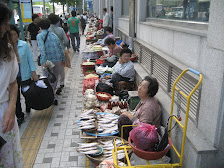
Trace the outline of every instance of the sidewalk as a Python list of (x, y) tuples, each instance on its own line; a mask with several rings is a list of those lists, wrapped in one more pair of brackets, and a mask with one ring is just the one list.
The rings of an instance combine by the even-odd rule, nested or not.
[[(67, 167), (72, 168), (72, 167), (81, 168), (85, 168), (86, 159), (85, 155), (76, 152), (77, 142), (84, 142), (80, 138), (80, 132), (77, 127), (78, 116), (81, 112), (83, 108), (82, 97), (82, 87), (83, 75), (81, 71), (80, 65), (82, 61), (81, 53), (75, 53), (71, 61), (72, 68), (67, 71), (65, 82), (65, 87), (62, 92), (58, 99), (58, 105), (52, 108), (52, 114), (50, 118), (51, 109), (49, 108), (46, 112), (39, 115), (40, 111), (32, 112), (26, 116), (26, 122), (22, 125), (20, 129), (21, 137), (24, 136), (25, 129), (32, 124), (33, 118), (40, 120), (46, 119), (47, 115), (49, 116), (49, 122), (46, 131), (44, 135), (38, 152), (35, 159), (33, 158), (34, 163), (33, 168), (48, 168), (59, 167), (63, 168)], [(81, 51), (85, 44), (85, 38), (81, 37)], [(28, 163), (25, 167), (32, 167)], [(40, 128), (39, 134), (42, 129)]]

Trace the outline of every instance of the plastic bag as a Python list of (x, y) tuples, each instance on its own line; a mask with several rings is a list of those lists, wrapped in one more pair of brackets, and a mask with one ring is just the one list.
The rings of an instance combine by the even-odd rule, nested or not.
[(99, 83), (96, 88), (96, 92), (101, 92), (99, 91), (104, 92), (111, 94), (112, 96), (113, 94), (113, 88), (108, 85), (104, 83)]
[(155, 125), (145, 124), (147, 123), (142, 123), (142, 124), (134, 128), (129, 134), (130, 137), (132, 141), (133, 141), (137, 148), (138, 148), (145, 151), (153, 151), (155, 146), (158, 142), (158, 137)]
[(87, 89), (94, 89), (95, 87), (96, 81), (99, 81), (99, 78), (94, 77), (86, 79), (83, 81), (83, 95)]

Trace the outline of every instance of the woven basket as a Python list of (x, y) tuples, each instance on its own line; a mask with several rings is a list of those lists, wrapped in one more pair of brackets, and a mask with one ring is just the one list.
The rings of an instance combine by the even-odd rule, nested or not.
[[(103, 154), (99, 156), (94, 156), (86, 155), (86, 156), (92, 163), (93, 164), (95, 165), (93, 166), (98, 166), (102, 161), (106, 159), (104, 156), (104, 154)], [(111, 140), (115, 138), (116, 139), (120, 139), (121, 141), (121, 137), (113, 136), (109, 136), (105, 137), (98, 137), (98, 138), (93, 140), (89, 140), (89, 142), (97, 141), (98, 142), (102, 140)], [(132, 150), (128, 150), (128, 152), (129, 158), (130, 158), (133, 152)], [(124, 159), (119, 160), (122, 162), (124, 162)], [(128, 143), (128, 141), (125, 140), (123, 141)]]

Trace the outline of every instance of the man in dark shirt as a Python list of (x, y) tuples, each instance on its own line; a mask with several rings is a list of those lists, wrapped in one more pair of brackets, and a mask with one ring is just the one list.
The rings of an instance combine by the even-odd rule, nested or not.
[(39, 16), (37, 14), (33, 14), (32, 19), (34, 21), (30, 24), (29, 24), (28, 28), (27, 41), (31, 40), (33, 55), (35, 60), (37, 60), (39, 54), (38, 53), (38, 48), (37, 41), (36, 37), (39, 31), (40, 30), (38, 25), (37, 25), (39, 20)]

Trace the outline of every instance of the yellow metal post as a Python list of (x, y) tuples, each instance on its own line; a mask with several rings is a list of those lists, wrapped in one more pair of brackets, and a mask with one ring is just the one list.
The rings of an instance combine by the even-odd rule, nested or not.
[[(203, 77), (201, 73), (196, 71), (196, 70), (189, 68), (188, 68), (181, 73), (175, 81), (173, 85), (172, 92), (172, 96), (171, 109), (170, 116), (171, 116), (169, 124), (169, 130), (171, 130), (172, 125), (172, 119), (174, 119), (177, 124), (183, 129), (183, 135), (182, 140), (181, 153), (179, 153), (174, 145), (172, 143), (172, 147), (177, 155), (180, 159), (180, 162), (178, 163), (166, 164), (156, 164), (152, 165), (149, 161), (146, 161), (147, 165), (142, 165), (132, 166), (130, 163), (129, 157), (127, 151), (127, 149), (131, 149), (131, 146), (125, 146), (125, 144), (123, 140), (123, 128), (132, 126), (134, 125), (123, 125), (121, 130), (122, 144), (123, 146), (118, 147), (116, 146), (116, 142), (114, 142), (115, 146), (115, 148), (112, 152), (114, 161), (114, 164), (116, 168), (121, 168), (121, 166), (118, 166), (118, 161), (116, 157), (117, 155), (117, 151), (120, 150), (124, 150), (127, 161), (128, 166), (125, 166), (125, 168), (165, 168), (182, 167), (183, 165), (183, 160), (185, 143), (186, 135), (188, 120), (190, 104), (191, 97), (201, 84), (203, 79)], [(187, 71), (189, 71), (199, 76), (199, 81), (190, 93), (191, 94), (187, 95), (178, 89), (176, 86), (177, 83), (181, 78)], [(186, 109), (185, 122), (183, 126), (181, 123), (176, 116), (173, 115), (174, 99), (175, 91), (178, 91), (181, 95), (187, 99), (187, 107)], [(171, 137), (171, 131), (169, 133), (169, 137)]]

